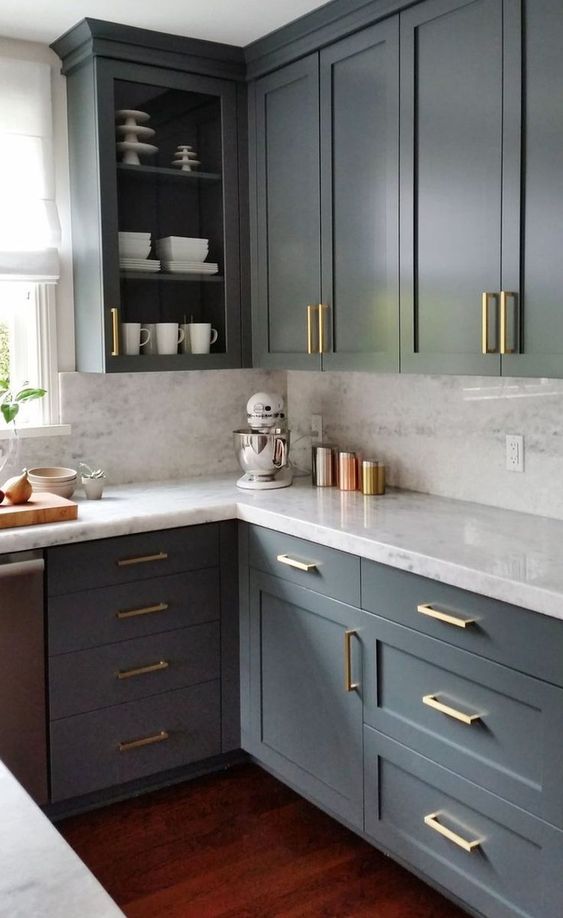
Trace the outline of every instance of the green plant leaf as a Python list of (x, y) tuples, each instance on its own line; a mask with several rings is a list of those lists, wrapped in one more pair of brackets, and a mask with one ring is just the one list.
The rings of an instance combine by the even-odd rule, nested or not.
[(46, 394), (46, 390), (41, 388), (34, 388), (28, 387), (22, 389), (16, 394), (15, 399), (16, 402), (28, 401), (36, 399), (41, 398)]
[(3, 416), (6, 423), (9, 423), (13, 421), (17, 415), (19, 411), (19, 405), (12, 402), (0, 404), (0, 410)]

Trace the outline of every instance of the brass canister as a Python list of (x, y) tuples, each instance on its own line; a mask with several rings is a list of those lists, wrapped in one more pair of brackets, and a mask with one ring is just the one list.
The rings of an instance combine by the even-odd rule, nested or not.
[(364, 495), (381, 495), (385, 493), (385, 464), (376, 460), (369, 460), (363, 459), (361, 466), (361, 478), (360, 489)]
[(357, 457), (355, 452), (342, 450), (338, 453), (338, 486), (341, 491), (353, 491), (357, 489)]

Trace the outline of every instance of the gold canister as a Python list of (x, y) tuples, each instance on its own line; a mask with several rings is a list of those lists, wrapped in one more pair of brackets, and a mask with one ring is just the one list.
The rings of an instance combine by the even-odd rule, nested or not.
[(384, 463), (374, 460), (369, 460), (363, 459), (361, 466), (361, 481), (360, 485), (363, 495), (381, 495), (385, 493), (385, 467)]
[(357, 457), (355, 452), (342, 450), (338, 453), (338, 486), (341, 491), (353, 491), (357, 489)]

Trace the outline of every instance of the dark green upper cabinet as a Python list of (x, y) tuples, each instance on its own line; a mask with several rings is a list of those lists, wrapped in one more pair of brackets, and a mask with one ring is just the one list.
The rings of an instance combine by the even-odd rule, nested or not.
[[(246, 124), (246, 97), (242, 51), (88, 19), (54, 44), (67, 75), (68, 96), (77, 370), (106, 372), (235, 367), (241, 365), (241, 300), (244, 294), (241, 267), (239, 182), (247, 163), (240, 163), (239, 134)], [(151, 233), (151, 258), (157, 258), (155, 240), (167, 236), (209, 238), (209, 261), (219, 263), (218, 274), (175, 273), (165, 268), (155, 274), (120, 268), (118, 231)], [(120, 341), (119, 322), (188, 322), (192, 316), (195, 322), (210, 322), (219, 334), (210, 354), (125, 355)], [(142, 156), (139, 165), (124, 164), (116, 148), (116, 111), (136, 109), (149, 115), (156, 155)], [(191, 144), (200, 163), (198, 171), (186, 173), (172, 166), (175, 151), (179, 144)]]
[(398, 16), (324, 49), (320, 56), (321, 156), (322, 308), (325, 312), (325, 339), (323, 343), (323, 370), (398, 370), (398, 193), (399, 77)]
[[(401, 247), (401, 369), (412, 372), (500, 374), (498, 315), (503, 265), (503, 207), (508, 210), (506, 220), (517, 212), (517, 184), (503, 199), (503, 169), (512, 174), (518, 170), (519, 147), (514, 145), (514, 129), (518, 127), (519, 110), (503, 105), (505, 74), (513, 79), (520, 47), (514, 29), (503, 30), (503, 15), (508, 16), (515, 4), (501, 0), (429, 0), (401, 13)], [(490, 291), (487, 345), (491, 353), (483, 353), (483, 295)]]
[(502, 356), (503, 375), (563, 377), (563, 115), (563, 8), (560, 0), (529, 0), (524, 5), (523, 118), (522, 150), (523, 228), (521, 244), (521, 260), (503, 283), (509, 294), (506, 304), (507, 324), (507, 349), (515, 349), (516, 353)]
[(257, 365), (299, 369), (398, 370), (398, 20), (394, 18), (357, 34), (256, 81), (251, 98), (251, 177), (254, 268), (253, 272), (254, 360)]
[(294, 369), (320, 368), (317, 316), (321, 285), (320, 270), (319, 115), (318, 58), (315, 54), (263, 78), (252, 85), (250, 94), (251, 244), (253, 295), (253, 343), (254, 365)]

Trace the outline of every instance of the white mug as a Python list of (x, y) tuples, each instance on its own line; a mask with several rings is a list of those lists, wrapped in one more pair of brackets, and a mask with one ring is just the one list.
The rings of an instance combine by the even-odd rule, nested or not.
[(145, 355), (157, 355), (156, 327), (155, 323), (146, 323), (143, 327), (147, 329), (150, 332), (150, 336), (145, 347), (144, 352)]
[(180, 329), (178, 323), (156, 323), (155, 329), (156, 331), (157, 353), (161, 355), (166, 354), (178, 354), (178, 346), (184, 339), (184, 331)]
[[(141, 323), (132, 323), (128, 322), (121, 324), (121, 331), (123, 350), (126, 355), (139, 355), (141, 347), (145, 346), (151, 338), (151, 333), (149, 329), (141, 326)], [(146, 335), (143, 341), (143, 331)]]
[(210, 323), (189, 323), (190, 352), (194, 354), (204, 354), (210, 352), (210, 346), (216, 342), (218, 337), (218, 331), (212, 328)]

